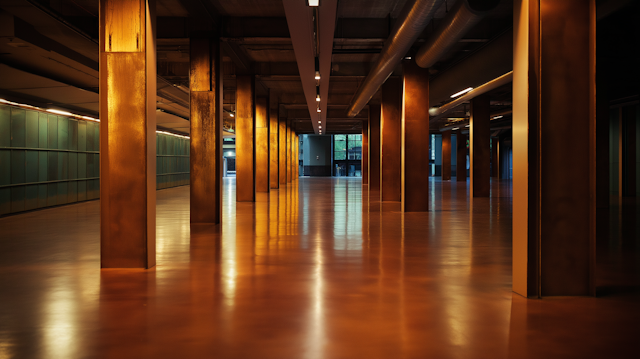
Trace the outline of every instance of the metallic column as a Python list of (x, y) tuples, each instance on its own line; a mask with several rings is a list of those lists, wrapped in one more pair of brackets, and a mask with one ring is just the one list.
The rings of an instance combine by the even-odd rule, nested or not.
[(362, 185), (368, 185), (369, 181), (369, 169), (368, 171), (369, 163), (369, 121), (362, 121), (362, 146), (361, 161), (361, 165)]
[(456, 138), (456, 181), (466, 181), (467, 177), (467, 170), (466, 166), (467, 158), (467, 136), (461, 133), (461, 129), (455, 132)]
[(381, 161), (380, 165), (381, 171), (381, 201), (401, 202), (401, 166), (402, 162), (401, 157), (402, 138), (401, 100), (401, 83), (399, 79), (395, 78), (390, 78), (382, 85), (381, 126)]
[(269, 183), (271, 189), (279, 189), (279, 148), (278, 143), (279, 139), (278, 108), (278, 98), (272, 90), (269, 97), (269, 156), (270, 160), (269, 167)]
[(291, 167), (292, 159), (292, 121), (288, 119), (287, 124), (287, 134), (286, 138), (287, 144), (286, 150), (287, 154), (286, 177), (287, 183), (290, 183), (292, 179)]
[(222, 158), (222, 92), (221, 55), (218, 37), (192, 37), (190, 41), (190, 157), (190, 213), (191, 223), (220, 223), (221, 219), (222, 188), (221, 184), (222, 170), (221, 166)]
[[(428, 212), (429, 174), (427, 170), (429, 161), (429, 115), (428, 110), (429, 88), (428, 69), (420, 68), (415, 61), (403, 61), (403, 79), (401, 131), (401, 193), (402, 211), (407, 212)], [(384, 123), (384, 128), (388, 129), (386, 117)], [(383, 140), (388, 142), (386, 136)]]
[(513, 291), (527, 297), (559, 295), (595, 295), (595, 165), (595, 0), (516, 0), (514, 4), (513, 141)]
[(380, 128), (381, 106), (380, 104), (370, 104), (369, 107), (369, 191), (376, 193), (380, 191), (380, 182), (381, 176), (380, 169), (381, 149), (380, 145), (381, 137)]
[(442, 134), (442, 179), (443, 181), (447, 180), (451, 180), (451, 131), (443, 131)]
[(100, 145), (100, 218), (101, 268), (152, 268), (155, 264), (156, 147), (156, 59), (155, 36), (155, 1), (133, 1), (101, 0), (100, 5)]
[(471, 99), (470, 135), (470, 187), (471, 197), (490, 197), (490, 98), (488, 94), (484, 94)]
[(265, 97), (258, 97), (256, 100), (256, 117), (255, 148), (256, 159), (255, 174), (255, 180), (256, 192), (269, 192), (269, 109), (269, 100)]
[(255, 201), (255, 150), (254, 144), (255, 132), (255, 78), (251, 75), (238, 75), (236, 79), (237, 84), (236, 97), (236, 199), (240, 202), (251, 202)]
[(280, 118), (279, 121), (279, 185), (286, 185), (287, 181), (287, 131), (288, 127), (286, 118)]

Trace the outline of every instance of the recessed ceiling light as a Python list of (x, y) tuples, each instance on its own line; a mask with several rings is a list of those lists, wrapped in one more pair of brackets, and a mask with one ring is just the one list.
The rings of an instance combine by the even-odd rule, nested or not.
[(315, 7), (319, 6), (319, 0), (308, 0), (309, 7), (310, 6)]
[(456, 97), (466, 93), (474, 89), (471, 87), (469, 87), (465, 89), (450, 96), (451, 98), (455, 98)]

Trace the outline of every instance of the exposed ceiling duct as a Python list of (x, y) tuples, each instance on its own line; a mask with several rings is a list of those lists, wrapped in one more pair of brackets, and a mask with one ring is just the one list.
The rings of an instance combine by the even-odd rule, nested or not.
[(427, 41), (418, 51), (415, 57), (417, 64), (423, 68), (428, 68), (432, 66), (449, 50), (475, 25), (486, 15), (492, 10), (496, 8), (500, 1), (498, 0), (461, 0), (455, 6), (449, 14), (444, 18), (443, 25)]
[(391, 74), (432, 18), (435, 12), (443, 2), (443, 0), (416, 0), (408, 2), (403, 9), (394, 26), (390, 36), (385, 42), (383, 49), (368, 75), (356, 92), (348, 108), (348, 116), (353, 117), (359, 113)]

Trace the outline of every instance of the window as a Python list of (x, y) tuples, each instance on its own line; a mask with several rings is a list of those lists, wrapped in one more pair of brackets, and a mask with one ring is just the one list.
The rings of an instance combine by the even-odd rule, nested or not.
[(334, 135), (334, 159), (337, 160), (345, 160), (346, 158), (346, 150), (347, 146), (346, 135)]

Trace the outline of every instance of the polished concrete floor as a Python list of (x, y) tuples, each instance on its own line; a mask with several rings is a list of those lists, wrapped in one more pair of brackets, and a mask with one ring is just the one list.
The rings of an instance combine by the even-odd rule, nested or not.
[(259, 195), (256, 203), (235, 203), (234, 180), (224, 182), (224, 225), (189, 227), (189, 187), (159, 190), (157, 206), (157, 266), (150, 270), (99, 270), (99, 203), (94, 201), (0, 218), (0, 358), (631, 358), (640, 354), (640, 212), (637, 200), (614, 202), (610, 210), (611, 222), (598, 242), (598, 297), (526, 299), (511, 293), (511, 195), (509, 182), (492, 183), (492, 198), (469, 200), (467, 183), (431, 181), (430, 213), (399, 214), (397, 204), (381, 203), (356, 179), (303, 178), (277, 191)]

